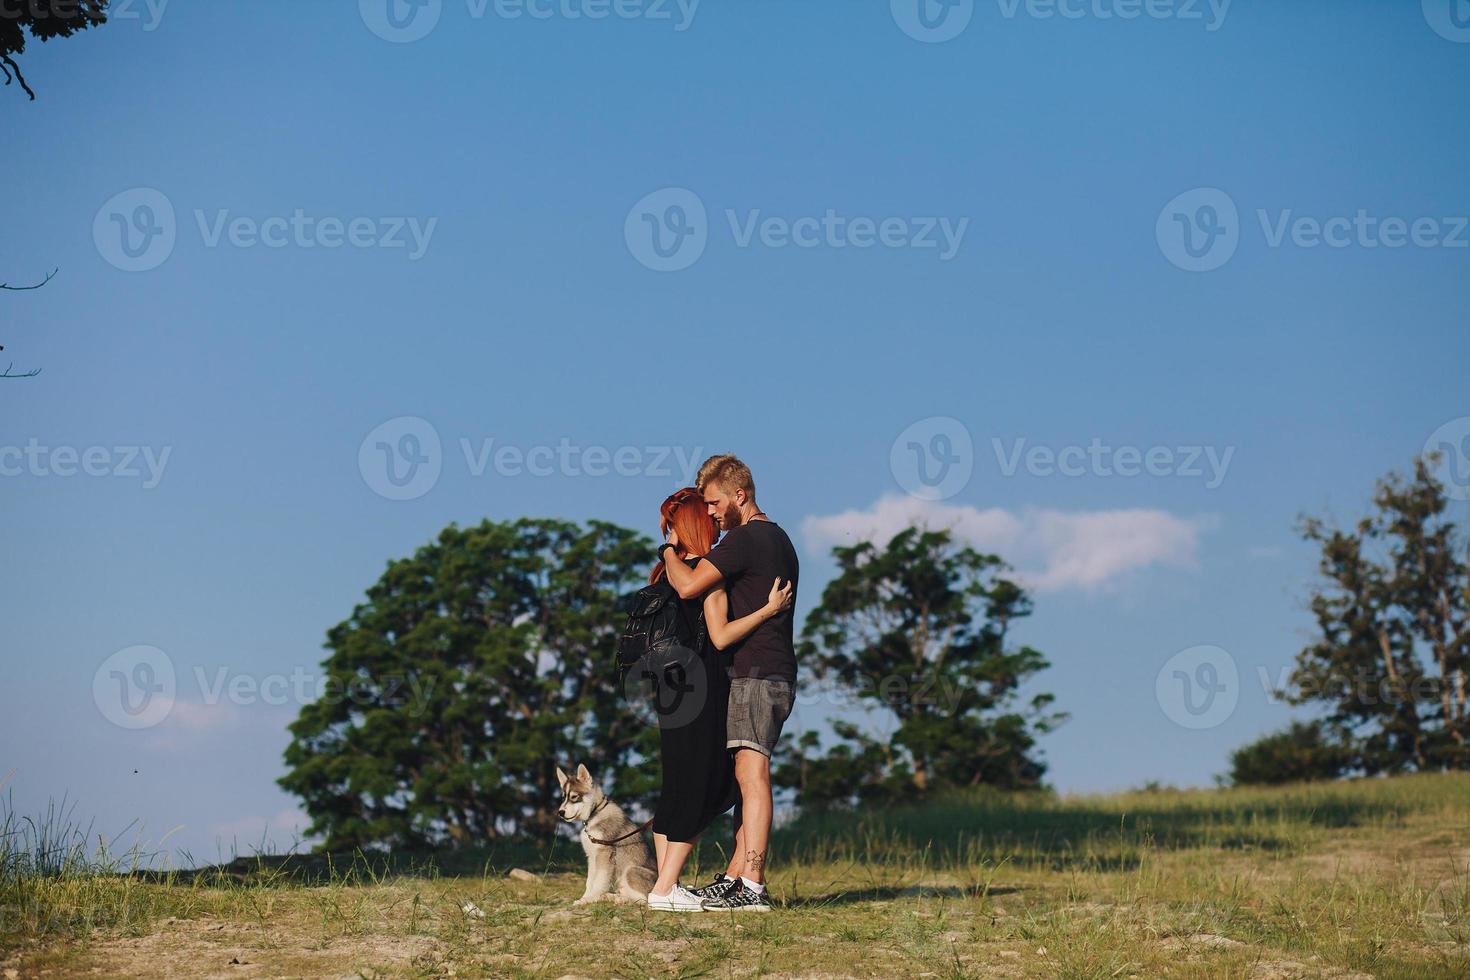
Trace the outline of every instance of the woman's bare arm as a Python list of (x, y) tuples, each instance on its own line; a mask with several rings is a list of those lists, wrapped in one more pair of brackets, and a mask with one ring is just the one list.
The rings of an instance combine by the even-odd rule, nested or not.
[(767, 603), (756, 611), (732, 621), (728, 620), (728, 597), (723, 587), (713, 588), (704, 597), (704, 609), (706, 629), (716, 649), (723, 650), (745, 638), (761, 624), (792, 605), (792, 587), (789, 580), (783, 587), (778, 577), (773, 584)]

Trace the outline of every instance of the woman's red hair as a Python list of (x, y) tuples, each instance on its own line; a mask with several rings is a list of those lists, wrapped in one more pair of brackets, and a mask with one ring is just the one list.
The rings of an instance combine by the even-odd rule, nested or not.
[[(691, 553), (701, 556), (707, 554), (713, 546), (717, 536), (717, 528), (713, 518), (709, 514), (703, 495), (696, 487), (686, 487), (670, 496), (662, 503), (660, 527), (662, 535), (666, 538), (671, 527), (677, 533), (678, 545), (675, 550), (680, 559), (686, 559)], [(661, 560), (652, 570), (649, 581), (654, 583), (664, 576), (664, 564)]]

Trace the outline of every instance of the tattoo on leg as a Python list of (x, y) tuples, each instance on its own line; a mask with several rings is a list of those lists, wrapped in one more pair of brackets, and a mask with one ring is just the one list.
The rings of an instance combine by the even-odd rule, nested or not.
[(746, 869), (759, 872), (763, 869), (765, 854), (764, 852), (751, 849), (746, 852)]

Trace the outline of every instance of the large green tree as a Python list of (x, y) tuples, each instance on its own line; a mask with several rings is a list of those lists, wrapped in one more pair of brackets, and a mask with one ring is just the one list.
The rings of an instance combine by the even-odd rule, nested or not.
[[(1376, 773), (1470, 768), (1466, 691), (1470, 662), (1470, 577), (1466, 561), (1470, 546), (1449, 515), (1451, 502), (1434, 473), (1435, 456), (1416, 459), (1411, 476), (1392, 474), (1380, 481), (1372, 500), (1376, 511), (1346, 530), (1318, 517), (1304, 517), (1299, 527), (1304, 538), (1320, 547), (1321, 583), (1309, 600), (1318, 635), (1298, 655), (1284, 694), (1291, 704), (1318, 706), (1323, 714), (1312, 722), (1321, 733), (1310, 737), (1300, 727), (1286, 739), (1329, 755), (1343, 772)], [(1237, 765), (1233, 774), (1240, 783), (1265, 780), (1262, 762), (1285, 737), (1278, 735), (1260, 751), (1236, 754), (1250, 765)]]
[(849, 697), (888, 716), (895, 727), (891, 738), (879, 740), (849, 721), (833, 725), (839, 743), (819, 756), (820, 737), (810, 732), (797, 741), (797, 751), (778, 768), (777, 782), (796, 788), (800, 801), (811, 802), (906, 798), (946, 788), (985, 785), (1011, 789), (1038, 786), (1046, 768), (1036, 755), (1035, 738), (1060, 722), (1064, 715), (1049, 711), (1054, 696), (1041, 692), (1020, 705), (1019, 686), (1049, 665), (1042, 654), (1028, 646), (1012, 647), (1009, 634), (1015, 622), (1031, 614), (1031, 602), (1000, 558), (957, 544), (948, 531), (908, 528), (880, 547), (869, 541), (832, 550), (839, 569), (803, 628), (800, 660), (813, 671), (820, 689)]
[(301, 797), (325, 849), (358, 846), (457, 846), (517, 832), (546, 833), (555, 825), (556, 764), (584, 761), (601, 777), (617, 782), (620, 802), (646, 798), (656, 786), (650, 760), (657, 750), (657, 730), (641, 723), (623, 702), (612, 667), (614, 642), (622, 624), (617, 598), (641, 583), (652, 560), (651, 542), (629, 530), (595, 520), (584, 527), (562, 521), (524, 519), (463, 529), (452, 525), (411, 557), (392, 562), (350, 617), (328, 631), (325, 694), (302, 709), (284, 757), (290, 770), (279, 784)]

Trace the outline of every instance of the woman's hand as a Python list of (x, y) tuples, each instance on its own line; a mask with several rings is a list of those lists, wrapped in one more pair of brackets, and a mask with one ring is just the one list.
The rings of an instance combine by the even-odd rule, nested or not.
[(793, 603), (792, 584), (789, 580), (783, 587), (781, 578), (777, 577), (772, 586), (766, 606), (767, 612), (772, 616), (791, 607)]

